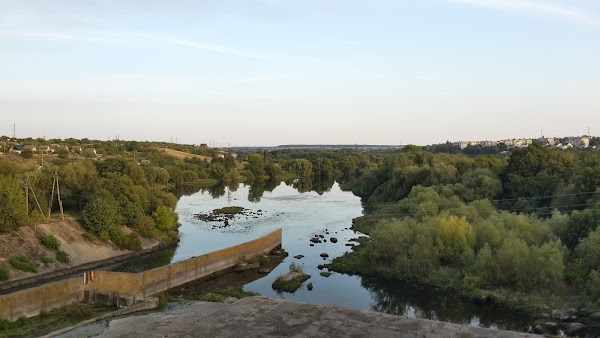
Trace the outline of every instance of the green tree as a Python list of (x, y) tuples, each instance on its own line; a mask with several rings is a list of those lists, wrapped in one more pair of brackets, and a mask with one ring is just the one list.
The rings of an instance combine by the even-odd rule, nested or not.
[(7, 232), (26, 224), (27, 220), (25, 195), (20, 181), (14, 178), (6, 176), (0, 176), (0, 232)]
[(439, 219), (439, 233), (437, 239), (437, 244), (439, 248), (442, 259), (448, 263), (456, 263), (466, 250), (473, 250), (475, 243), (475, 233), (469, 222), (464, 217), (460, 218), (449, 216), (451, 217)]
[(266, 176), (266, 173), (264, 167), (264, 160), (263, 156), (257, 153), (253, 154), (248, 155), (248, 162), (246, 165), (246, 169), (251, 171), (255, 178), (259, 179)]
[(173, 228), (175, 224), (176, 218), (174, 214), (171, 209), (165, 206), (159, 206), (153, 214), (154, 219), (156, 227), (162, 230), (169, 230)]
[(199, 179), (199, 175), (194, 171), (190, 170), (186, 170), (182, 172), (183, 181), (184, 183), (188, 183), (193, 182)]
[(498, 278), (499, 272), (499, 268), (490, 246), (486, 243), (483, 247), (477, 254), (475, 261), (472, 267), (472, 273), (479, 278), (483, 286), (491, 286), (498, 282)]
[(298, 160), (293, 160), (289, 165), (288, 171), (289, 169), (289, 171), (298, 175), (301, 177), (311, 177), (312, 175), (312, 171), (313, 167), (312, 163), (308, 160), (302, 159), (296, 159)]
[(122, 225), (123, 219), (121, 215), (121, 209), (115, 199), (108, 191), (104, 190), (98, 193), (84, 209), (82, 214), (83, 226), (87, 229), (95, 233), (99, 233), (102, 231), (108, 231), (112, 228), (116, 228)]

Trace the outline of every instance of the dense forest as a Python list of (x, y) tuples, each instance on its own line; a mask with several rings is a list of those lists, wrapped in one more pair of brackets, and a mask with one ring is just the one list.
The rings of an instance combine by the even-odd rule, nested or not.
[(567, 306), (574, 298), (579, 306), (589, 312), (597, 308), (600, 295), (600, 153), (593, 151), (567, 151), (548, 149), (535, 144), (523, 149), (513, 151), (508, 159), (488, 155), (469, 157), (464, 155), (434, 154), (417, 147), (407, 147), (399, 154), (386, 156), (383, 163), (359, 176), (351, 185), (352, 191), (363, 199), (366, 215), (354, 220), (354, 228), (370, 236), (352, 253), (334, 260), (333, 267), (337, 271), (384, 277), (452, 289), (483, 302), (494, 302), (535, 312), (546, 306), (557, 308)]

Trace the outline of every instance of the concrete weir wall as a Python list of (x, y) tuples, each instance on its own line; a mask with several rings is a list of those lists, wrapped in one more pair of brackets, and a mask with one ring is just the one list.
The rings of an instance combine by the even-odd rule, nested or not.
[(134, 274), (128, 273), (101, 271), (96, 272), (94, 281), (84, 284), (83, 278), (72, 278), (0, 296), (0, 319), (7, 320), (15, 320), (22, 316), (29, 317), (37, 315), (41, 312), (83, 301), (85, 292), (100, 293), (112, 292), (118, 295), (134, 295), (138, 300), (232, 267), (241, 259), (268, 252), (281, 245), (282, 241), (282, 230), (278, 229), (263, 237), (238, 245), (140, 273)]

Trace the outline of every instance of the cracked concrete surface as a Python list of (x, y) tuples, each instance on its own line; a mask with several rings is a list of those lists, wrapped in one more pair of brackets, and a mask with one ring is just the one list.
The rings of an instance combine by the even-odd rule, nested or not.
[(416, 319), (373, 312), (352, 310), (329, 306), (298, 303), (281, 299), (275, 299), (263, 297), (252, 297), (239, 300), (231, 304), (198, 302), (179, 308), (161, 312), (112, 320), (104, 331), (100, 333), (101, 337), (318, 337), (493, 337), (501, 338), (520, 337), (537, 337), (536, 335), (465, 326), (457, 324)]

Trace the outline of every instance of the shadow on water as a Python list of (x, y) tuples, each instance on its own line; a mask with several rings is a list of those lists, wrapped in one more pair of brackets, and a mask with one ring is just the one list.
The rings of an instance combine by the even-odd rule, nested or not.
[(478, 305), (455, 294), (441, 291), (430, 287), (410, 285), (406, 283), (372, 278), (362, 278), (361, 285), (372, 293), (373, 299), (371, 310), (390, 314), (407, 316), (422, 319), (450, 322), (468, 325), (477, 324), (477, 326), (488, 327), (517, 331), (529, 331), (534, 320), (529, 315), (513, 311), (501, 311), (506, 310), (492, 305)]
[[(249, 270), (236, 272), (229, 270), (220, 275), (211, 276), (211, 278), (198, 280), (173, 289), (169, 291), (170, 294), (176, 296), (191, 296), (207, 292), (211, 290), (220, 289), (224, 289), (228, 287), (242, 287), (247, 284), (265, 277), (269, 274), (263, 274), (254, 269), (255, 270)], [(271, 256), (271, 261), (261, 265), (261, 268), (265, 268), (271, 271), (278, 267), (283, 260), (281, 257)]]
[(111, 271), (118, 272), (138, 273), (160, 267), (170, 264), (174, 256), (177, 247), (171, 247), (151, 253), (133, 261), (130, 261), (119, 265), (111, 269)]

